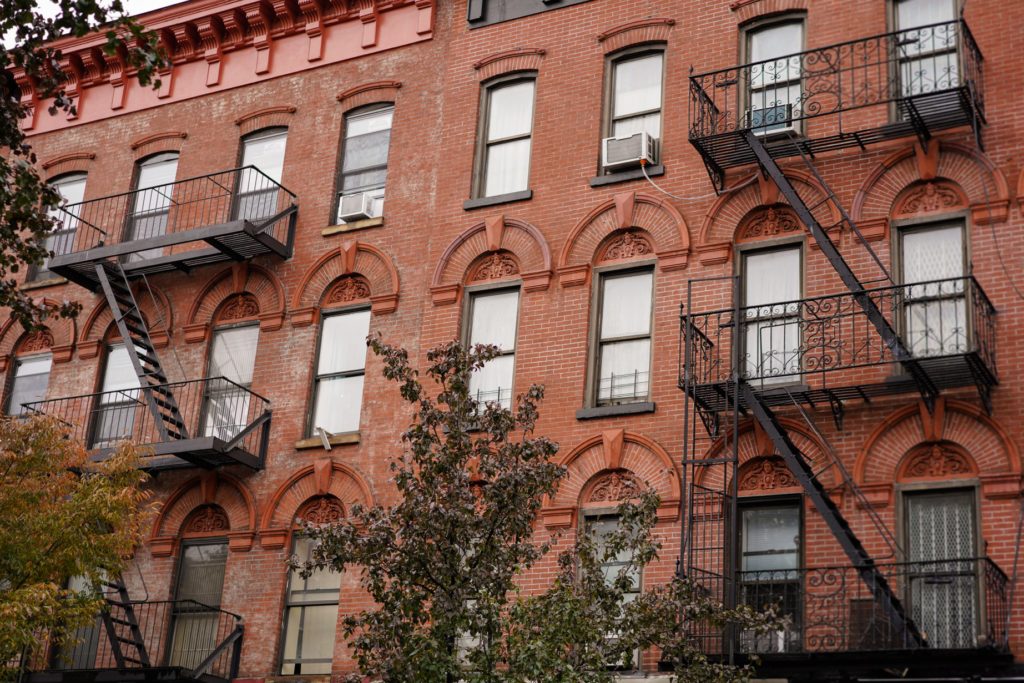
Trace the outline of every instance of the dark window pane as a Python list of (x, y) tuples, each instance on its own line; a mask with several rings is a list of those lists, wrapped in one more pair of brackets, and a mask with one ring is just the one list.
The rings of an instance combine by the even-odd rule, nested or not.
[(390, 130), (384, 130), (347, 139), (345, 143), (343, 166), (343, 172), (374, 166), (383, 165), (387, 163), (390, 134)]

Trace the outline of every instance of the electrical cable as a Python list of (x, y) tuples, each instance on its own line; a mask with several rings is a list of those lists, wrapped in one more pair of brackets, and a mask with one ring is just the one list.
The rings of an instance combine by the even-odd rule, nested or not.
[[(646, 180), (656, 189), (663, 194), (679, 201), (696, 201), (718, 196), (719, 193), (714, 192), (703, 195), (687, 197), (675, 195), (665, 190), (652, 180), (646, 170), (646, 162), (641, 160), (641, 170)], [(722, 194), (730, 193), (743, 188), (751, 184), (757, 180), (757, 176), (755, 175), (749, 179), (734, 187), (723, 189)]]

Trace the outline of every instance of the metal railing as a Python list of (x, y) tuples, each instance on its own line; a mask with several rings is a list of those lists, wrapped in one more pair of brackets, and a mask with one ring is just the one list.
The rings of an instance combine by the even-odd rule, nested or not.
[(173, 395), (188, 438), (214, 437), (254, 455), (262, 454), (265, 446), (266, 430), (259, 428), (269, 415), (270, 401), (249, 389), (223, 377), (216, 377), (163, 384), (151, 387), (101, 392), (41, 401), (25, 404), (25, 410), (58, 418), (67, 425), (71, 438), (82, 441), (89, 449), (106, 449), (123, 440), (149, 445), (165, 442), (148, 403), (148, 393), (160, 400), (168, 392)]
[[(695, 386), (725, 382), (733, 378), (732, 346), (739, 344), (739, 377), (765, 383), (795, 381), (814, 375), (896, 362), (892, 351), (868, 319), (852, 291), (839, 294), (696, 313), (684, 313), (682, 318), (685, 361), (682, 371), (686, 382)], [(899, 333), (913, 359), (935, 361), (974, 354), (994, 378), (996, 374), (995, 333), (995, 308), (973, 276), (870, 289), (864, 292)]]
[(175, 234), (244, 219), (258, 226), (264, 225), (263, 232), (284, 244), (288, 243), (289, 220), (283, 215), (294, 203), (295, 195), (254, 166), (247, 166), (178, 181), (160, 186), (140, 189), (60, 207), (57, 213), (62, 225), (52, 246), (55, 255), (60, 256), (97, 248)]
[[(187, 678), (196, 679), (208, 675), (227, 680), (237, 677), (244, 628), (242, 619), (239, 615), (192, 600), (168, 600), (164, 601), (132, 601), (127, 609), (119, 603), (107, 603), (115, 636), (131, 643), (136, 637), (129, 626), (119, 623), (127, 620), (129, 609), (133, 613), (150, 667), (180, 667)], [(41, 634), (39, 645), (27, 658), (26, 667), (29, 671), (137, 669), (146, 668), (145, 664), (137, 661), (138, 652), (133, 644), (120, 643), (121, 652), (128, 656), (119, 664), (102, 613), (92, 625), (78, 629), (74, 643), (51, 644), (45, 634)]]
[(905, 100), (919, 100), (940, 93), (967, 89), (972, 107), (983, 117), (984, 93), (982, 78), (982, 55), (966, 23), (961, 19), (902, 30), (817, 48), (789, 55), (690, 76), (690, 139), (699, 139), (747, 129), (765, 133), (792, 129), (804, 120)]

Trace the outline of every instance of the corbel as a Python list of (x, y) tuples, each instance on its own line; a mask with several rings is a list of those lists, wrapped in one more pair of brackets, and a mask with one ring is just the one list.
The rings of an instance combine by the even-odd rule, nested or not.
[(256, 51), (256, 60), (255, 73), (259, 75), (270, 71), (271, 48), (272, 39), (270, 33), (272, 22), (272, 10), (263, 2), (258, 2), (247, 5), (243, 8), (253, 39), (253, 45)]
[(274, 16), (277, 22), (277, 26), (274, 30), (275, 35), (284, 34), (289, 33), (295, 24), (296, 18), (296, 13), (294, 4), (294, 0), (270, 0)]
[(25, 131), (32, 130), (34, 127), (38, 101), (37, 93), (34, 82), (22, 68), (14, 68), (12, 74), (19, 91), (19, 103), (21, 108), (22, 116), (19, 122), (19, 127)]
[(191, 60), (195, 55), (200, 44), (198, 33), (195, 26), (187, 23), (171, 26), (168, 31), (161, 32), (159, 37), (170, 57), (173, 64), (181, 64)]
[(374, 0), (360, 0), (359, 18), (362, 24), (362, 38), (361, 45), (364, 49), (377, 45), (378, 23), (379, 14)]
[(298, 6), (303, 17), (308, 43), (307, 60), (311, 62), (322, 58), (323, 48), (323, 35), (324, 9), (321, 0), (298, 0)]
[(107, 71), (107, 80), (111, 87), (111, 109), (115, 111), (124, 107), (126, 91), (126, 83), (125, 72), (127, 64), (126, 48), (120, 44), (115, 47), (114, 53), (104, 57)]
[(99, 84), (105, 80), (105, 72), (106, 62), (104, 58), (103, 51), (98, 47), (94, 47), (77, 53), (81, 61), (82, 66), (81, 83), (82, 87), (87, 87)]
[(81, 85), (82, 69), (80, 58), (77, 55), (73, 54), (60, 58), (58, 65), (63, 75), (63, 85), (64, 95), (71, 105), (67, 113), (67, 120), (74, 120), (78, 118), (78, 110), (80, 90)]
[(422, 35), (431, 32), (433, 25), (433, 20), (434, 0), (416, 0), (415, 5), (417, 9), (417, 26), (416, 31), (418, 35)]
[(220, 19), (223, 27), (222, 44), (222, 49), (228, 50), (237, 48), (244, 42), (247, 28), (246, 15), (240, 8), (233, 8), (233, 9), (222, 11), (217, 15)]
[(204, 58), (208, 65), (206, 83), (208, 87), (219, 84), (221, 75), (221, 61), (223, 53), (223, 26), (218, 16), (200, 18), (195, 21), (195, 26), (198, 33)]

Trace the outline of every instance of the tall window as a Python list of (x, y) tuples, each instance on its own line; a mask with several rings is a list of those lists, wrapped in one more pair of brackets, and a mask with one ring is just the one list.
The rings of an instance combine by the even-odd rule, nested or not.
[(646, 270), (621, 273), (609, 273), (601, 276), (599, 287), (599, 310), (596, 368), (596, 404), (606, 405), (648, 401), (650, 390), (652, 302), (653, 271)]
[(13, 373), (7, 399), (6, 414), (12, 416), (22, 415), (25, 411), (24, 404), (45, 400), (52, 363), (52, 357), (50, 353), (43, 353), (15, 358)]
[(332, 314), (324, 317), (321, 330), (319, 354), (315, 378), (313, 419), (311, 425), (311, 431), (321, 428), (331, 434), (358, 431), (365, 373), (366, 343), (371, 313), (369, 308)]
[[(55, 255), (70, 253), (74, 244), (74, 237), (79, 223), (78, 214), (81, 208), (79, 204), (84, 200), (86, 173), (71, 173), (50, 181), (50, 186), (58, 192), (63, 200), (64, 206), (50, 210), (49, 216), (60, 223), (46, 239), (46, 248)], [(41, 266), (30, 267), (28, 281), (40, 281), (53, 277), (48, 268), (48, 257)]]
[(382, 216), (387, 172), (387, 165), (394, 108), (390, 105), (351, 113), (345, 116), (345, 136), (343, 145), (339, 200), (338, 222), (343, 221), (342, 215), (348, 212), (350, 202), (342, 202), (345, 197), (364, 195), (368, 216)]
[(789, 246), (781, 248), (744, 252), (742, 262), (743, 296), (742, 324), (745, 329), (744, 342), (745, 374), (766, 383), (796, 380), (800, 370), (800, 330), (799, 303), (802, 287), (801, 246)]
[(209, 360), (208, 381), (206, 389), (204, 417), (204, 433), (227, 441), (233, 438), (251, 422), (254, 417), (250, 415), (251, 395), (249, 391), (252, 382), (259, 336), (259, 326), (255, 324), (223, 328), (214, 330)]
[(959, 220), (900, 230), (902, 279), (907, 286), (903, 288), (905, 339), (908, 349), (915, 356), (922, 357), (964, 353), (968, 347), (968, 321), (963, 279), (965, 271), (963, 223)]
[[(593, 534), (596, 542), (597, 558), (602, 561), (601, 568), (605, 578), (609, 583), (616, 581), (621, 575), (629, 579), (629, 588), (623, 593), (623, 604), (631, 603), (640, 596), (642, 585), (642, 574), (640, 568), (634, 564), (632, 553), (628, 550), (622, 550), (612, 555), (605, 549), (610, 536), (618, 531), (621, 518), (616, 514), (588, 514), (584, 519), (584, 529), (586, 533)], [(621, 661), (612, 663), (612, 668), (622, 668), (633, 669), (639, 667), (639, 652), (634, 652), (632, 665), (624, 667)], [(608, 634), (610, 640), (616, 638), (618, 634)]]
[(534, 103), (535, 81), (534, 77), (518, 77), (513, 79), (495, 82), (484, 89), (481, 144), (478, 153), (478, 175), (475, 196), (490, 197), (527, 190), (529, 183), (529, 172)]
[(611, 70), (609, 118), (607, 128), (609, 137), (623, 138), (643, 131), (657, 139), (661, 137), (661, 112), (663, 104), (663, 68), (664, 54), (662, 50), (631, 52), (615, 58), (611, 63)]
[(801, 644), (799, 599), (801, 584), (798, 572), (800, 565), (800, 509), (798, 500), (790, 503), (743, 506), (740, 510), (739, 568), (741, 573), (739, 582), (742, 602), (759, 611), (775, 605), (781, 606), (782, 612), (791, 622), (782, 630), (764, 633), (743, 632), (741, 636), (743, 651), (767, 653), (792, 651)]
[(249, 135), (242, 140), (241, 171), (239, 182), (236, 214), (237, 218), (256, 222), (269, 218), (278, 212), (279, 186), (282, 176), (287, 137), (287, 128), (271, 128)]
[(958, 87), (960, 82), (957, 48), (958, 26), (952, 23), (956, 18), (956, 0), (898, 0), (895, 5), (896, 30), (900, 32), (896, 45), (899, 59), (899, 73), (902, 96), (911, 96)]
[(213, 651), (218, 643), (218, 637), (222, 638), (227, 635), (218, 628), (228, 549), (227, 541), (219, 540), (183, 543), (174, 601), (172, 608), (172, 635), (169, 660), (171, 666), (194, 668), (205, 660)]
[(108, 347), (101, 391), (93, 408), (94, 412), (91, 444), (91, 448), (104, 448), (111, 447), (117, 442), (131, 437), (135, 423), (136, 413), (142, 399), (139, 380), (136, 374), (127, 349), (122, 342)]
[[(167, 233), (169, 215), (173, 203), (174, 181), (177, 173), (178, 153), (170, 152), (156, 155), (138, 163), (134, 198), (128, 228), (128, 240), (139, 240), (161, 236)], [(133, 253), (126, 258), (130, 262), (156, 258), (164, 254), (161, 247)]]
[(788, 56), (803, 50), (804, 23), (802, 19), (791, 19), (746, 30), (746, 57), (749, 64), (747, 94), (747, 125), (757, 133), (770, 133), (794, 128), (794, 120), (802, 116), (801, 73), (801, 58), (797, 56)]
[(473, 344), (492, 344), (500, 347), (501, 353), (470, 377), (470, 391), (475, 400), (481, 403), (496, 402), (507, 409), (511, 407), (513, 389), (519, 298), (519, 288), (477, 291), (471, 294), (469, 305), (468, 343)]
[[(320, 674), (330, 674), (333, 655), (340, 589), (340, 574), (322, 568), (311, 573), (309, 577), (303, 578), (299, 569), (290, 572), (285, 603), (284, 636), (281, 670), (281, 675)], [(293, 553), (299, 563), (311, 559), (314, 543), (312, 539), (300, 535), (295, 537)]]

